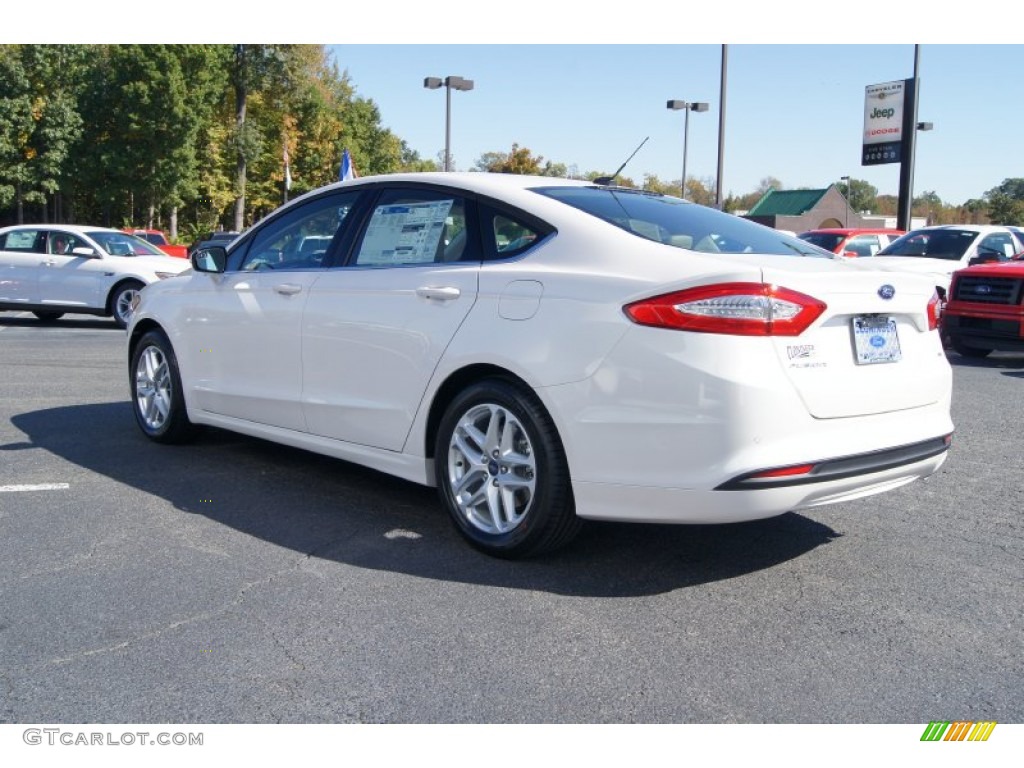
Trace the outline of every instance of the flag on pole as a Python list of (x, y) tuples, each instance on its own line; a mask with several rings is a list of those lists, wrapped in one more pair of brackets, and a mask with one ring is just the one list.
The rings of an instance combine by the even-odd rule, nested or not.
[(291, 189), (292, 183), (292, 178), (290, 172), (290, 168), (289, 153), (285, 144), (283, 153), (284, 167), (284, 176), (285, 190), (287, 191)]
[(341, 181), (358, 178), (358, 173), (353, 163), (349, 152), (347, 148), (343, 151), (342, 156), (339, 177)]

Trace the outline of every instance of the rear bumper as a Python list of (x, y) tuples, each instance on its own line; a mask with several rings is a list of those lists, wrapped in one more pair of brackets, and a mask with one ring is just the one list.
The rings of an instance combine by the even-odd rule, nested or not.
[(949, 448), (952, 434), (899, 447), (781, 467), (773, 467), (743, 474), (717, 486), (716, 491), (739, 491), (821, 483), (868, 475), (917, 463), (945, 453)]
[(948, 455), (944, 452), (914, 462), (873, 472), (782, 486), (734, 490), (711, 490), (647, 487), (585, 482), (573, 482), (578, 516), (589, 519), (626, 522), (696, 524), (718, 524), (748, 521), (772, 517), (792, 511), (859, 499), (886, 492), (933, 474), (941, 467)]

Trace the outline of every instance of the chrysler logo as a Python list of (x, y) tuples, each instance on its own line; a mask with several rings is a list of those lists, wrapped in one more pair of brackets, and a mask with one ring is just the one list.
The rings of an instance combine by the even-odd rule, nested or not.
[(895, 289), (892, 285), (884, 284), (878, 290), (878, 294), (881, 298), (885, 300), (889, 300), (893, 298), (895, 294)]

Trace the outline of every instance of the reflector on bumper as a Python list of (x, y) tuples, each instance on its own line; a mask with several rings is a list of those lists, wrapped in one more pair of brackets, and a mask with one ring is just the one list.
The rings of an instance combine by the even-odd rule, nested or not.
[(821, 461), (755, 471), (738, 476), (718, 486), (715, 490), (746, 490), (781, 487), (834, 480), (877, 472), (918, 462), (944, 453), (950, 447), (952, 434), (896, 448)]

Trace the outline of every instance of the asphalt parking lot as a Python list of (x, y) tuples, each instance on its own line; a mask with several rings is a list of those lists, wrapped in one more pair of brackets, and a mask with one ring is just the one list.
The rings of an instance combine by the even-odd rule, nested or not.
[(956, 433), (950, 457), (940, 474), (885, 495), (740, 526), (682, 527), (591, 524), (569, 548), (542, 559), (516, 563), (493, 560), (466, 547), (447, 521), (432, 491), (338, 461), (211, 429), (190, 447), (164, 447), (147, 442), (135, 427), (129, 404), (123, 333), (112, 322), (73, 315), (50, 326), (7, 312), (0, 323), (0, 723), (638, 722), (925, 723), (934, 720), (1024, 722), (1024, 532), (1024, 466), (1019, 415), (1024, 398), (1024, 356), (998, 353), (979, 363), (952, 354)]

